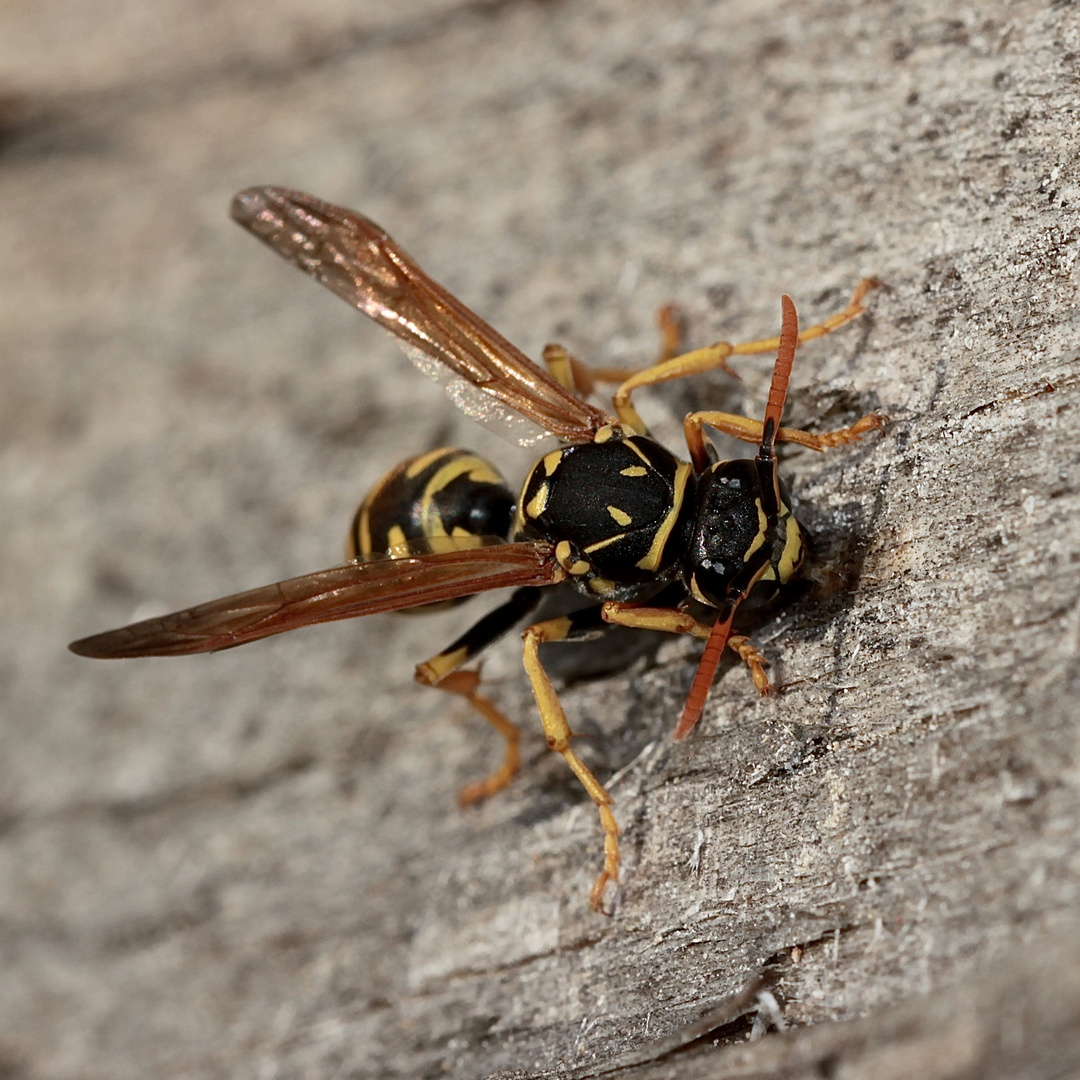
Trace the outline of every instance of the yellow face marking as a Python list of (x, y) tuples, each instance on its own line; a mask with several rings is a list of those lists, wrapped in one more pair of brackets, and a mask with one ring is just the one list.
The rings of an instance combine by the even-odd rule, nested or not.
[(758, 531), (743, 557), (744, 562), (748, 562), (756, 551), (760, 549), (765, 543), (768, 525), (767, 518), (763, 509), (760, 499), (756, 499), (755, 504), (757, 509), (759, 526)]
[(615, 590), (615, 586), (613, 582), (599, 577), (595, 577), (590, 580), (588, 584), (591, 591), (599, 595), (611, 595)]
[(683, 463), (678, 466), (675, 474), (672, 506), (654, 536), (648, 552), (635, 564), (639, 568), (651, 572), (658, 568), (666, 544), (677, 520), (682, 506), (688, 481), (693, 467), (688, 463)]
[(691, 578), (690, 585), (690, 590), (695, 599), (704, 604), (711, 606), (710, 602), (702, 593), (696, 581), (696, 576)]
[(563, 455), (563, 450), (555, 450), (545, 455), (542, 460), (543, 466), (545, 470), (545, 475), (548, 477), (552, 476), (556, 470)]
[(644, 466), (631, 466), (619, 471), (620, 475), (637, 478), (647, 475), (648, 471)]
[(395, 524), (389, 528), (387, 536), (389, 546), (387, 552), (392, 558), (406, 557), (409, 553), (408, 542), (403, 530), (400, 526)]
[(611, 425), (604, 425), (598, 429), (594, 436), (593, 442), (602, 444), (610, 440), (614, 434), (614, 427)]
[(581, 560), (577, 560), (567, 568), (572, 575), (579, 576), (585, 574), (591, 569), (591, 565), (587, 561)]
[(543, 483), (530, 501), (526, 504), (525, 511), (528, 516), (535, 519), (542, 515), (546, 507), (550, 492), (549, 487), (547, 483)]
[(788, 516), (785, 521), (786, 527), (786, 539), (784, 548), (777, 566), (779, 579), (783, 583), (789, 581), (797, 572), (802, 562), (804, 555), (804, 549), (801, 529), (793, 516)]
[(617, 524), (624, 527), (630, 525), (632, 520), (631, 516), (624, 511), (612, 505), (608, 505), (606, 508), (609, 514)]
[(584, 550), (587, 553), (591, 554), (623, 539), (627, 533), (618, 533), (603, 540), (587, 546)]
[(445, 456), (456, 452), (454, 448), (444, 447), (419, 456), (408, 463), (405, 468), (405, 476), (409, 479), (414, 479), (432, 464)]
[(418, 665), (416, 669), (416, 680), (426, 685), (433, 686), (462, 663), (468, 658), (468, 647), (462, 647), (452, 651), (440, 654)]

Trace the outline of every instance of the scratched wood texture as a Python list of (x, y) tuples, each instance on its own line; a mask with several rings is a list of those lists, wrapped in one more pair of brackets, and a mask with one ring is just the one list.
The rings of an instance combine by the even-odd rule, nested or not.
[[(591, 1076), (632, 1060), (634, 1076), (906, 1076), (1077, 1076), (1080, 843), (1080, 597), (1079, 26), (1069, 3), (701, 0), (433, 0), (205, 5), (43, 0), (0, 8), (0, 1073), (21, 1079)], [(317, 628), (208, 658), (104, 664), (67, 655), (65, 641), (136, 618), (335, 563), (355, 500), (396, 459), (449, 441), (475, 446), (520, 479), (527, 460), (460, 416), (375, 327), (273, 257), (226, 220), (230, 194), (254, 182), (298, 186), (371, 214), (444, 283), (534, 356), (553, 338), (602, 363), (640, 364), (655, 351), (654, 308), (679, 299), (694, 344), (773, 333), (786, 290), (807, 320), (832, 313), (863, 274), (884, 279), (865, 320), (799, 353), (789, 419), (828, 428), (877, 406), (893, 417), (885, 436), (821, 457), (794, 451), (784, 467), (819, 552), (808, 590), (755, 631), (783, 693), (758, 701), (743, 671), (724, 671), (697, 735), (676, 747), (668, 736), (692, 675), (694, 646), (674, 640), (624, 673), (568, 689), (564, 699), (587, 761), (614, 786), (626, 867), (613, 918), (594, 916), (584, 902), (600, 853), (595, 814), (540, 738), (513, 640), (498, 646), (485, 667), (498, 702), (526, 722), (524, 776), (504, 797), (460, 813), (454, 792), (495, 763), (496, 740), (458, 704), (411, 684), (412, 664), (443, 646), (485, 602), (460, 612)], [(744, 359), (741, 383), (719, 373), (652, 394), (647, 415), (673, 447), (689, 406), (760, 411), (769, 361)], [(739, 991), (750, 1001), (685, 1050), (663, 1042)]]

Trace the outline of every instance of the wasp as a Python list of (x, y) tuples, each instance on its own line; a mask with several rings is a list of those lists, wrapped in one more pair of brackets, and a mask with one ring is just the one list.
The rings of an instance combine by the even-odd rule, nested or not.
[[(851, 442), (884, 425), (885, 417), (872, 412), (845, 429), (819, 434), (780, 426), (797, 344), (825, 335), (862, 314), (865, 295), (879, 282), (863, 279), (845, 310), (800, 333), (794, 303), (784, 295), (780, 337), (681, 352), (671, 311), (661, 320), (667, 344), (660, 362), (636, 372), (591, 371), (558, 345), (545, 348), (545, 371), (422, 271), (386, 233), (364, 216), (299, 192), (264, 186), (240, 192), (232, 202), (232, 217), (282, 256), (390, 331), (421, 370), (443, 382), (452, 401), (475, 419), (499, 424), (524, 446), (552, 436), (560, 444), (537, 459), (516, 497), (494, 466), (469, 451), (446, 447), (405, 461), (385, 476), (359, 506), (349, 534), (349, 562), (76, 641), (69, 648), (79, 655), (100, 658), (185, 655), (226, 649), (306, 625), (456, 602), (475, 593), (510, 587), (515, 592), (448, 647), (416, 668), (418, 681), (465, 697), (505, 738), (505, 757), (498, 771), (462, 791), (463, 803), (486, 797), (506, 786), (518, 768), (518, 728), (480, 693), (480, 673), (464, 666), (534, 612), (546, 587), (566, 582), (591, 601), (572, 613), (533, 622), (522, 631), (523, 657), (549, 748), (562, 756), (597, 808), (604, 838), (603, 866), (589, 894), (592, 908), (603, 912), (605, 888), (619, 879), (619, 834), (611, 796), (572, 748), (572, 730), (539, 654), (542, 643), (593, 638), (611, 624), (694, 635), (706, 644), (673, 738), (684, 739), (698, 721), (722, 654), (729, 648), (748, 666), (759, 693), (771, 693), (765, 659), (745, 636), (732, 632), (736, 612), (746, 600), (768, 600), (796, 577), (807, 547), (777, 466), (776, 443), (787, 442), (821, 450)], [(776, 352), (776, 361), (762, 421), (713, 410), (690, 413), (683, 421), (689, 461), (682, 460), (650, 436), (631, 399), (640, 388), (726, 366), (730, 356)], [(757, 446), (755, 458), (721, 461), (703, 431), (707, 426)], [(619, 382), (609, 413), (586, 400), (596, 381)]]

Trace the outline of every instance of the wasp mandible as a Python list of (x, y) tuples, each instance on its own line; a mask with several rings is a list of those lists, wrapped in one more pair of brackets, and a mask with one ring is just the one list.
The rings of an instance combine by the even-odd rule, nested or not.
[[(804, 536), (777, 468), (775, 443), (790, 442), (824, 451), (883, 427), (885, 417), (873, 412), (841, 430), (817, 435), (780, 426), (797, 344), (825, 335), (862, 314), (865, 294), (879, 282), (862, 280), (845, 310), (800, 333), (794, 303), (784, 295), (780, 338), (678, 352), (668, 316), (666, 357), (658, 363), (622, 379), (608, 413), (584, 400), (596, 380), (614, 381), (611, 371), (591, 371), (556, 345), (544, 350), (548, 370), (539, 367), (422, 271), (388, 235), (364, 216), (295, 191), (263, 186), (242, 191), (232, 202), (232, 217), (273, 249), (390, 331), (421, 370), (443, 382), (452, 401), (477, 420), (499, 422), (524, 446), (553, 435), (562, 444), (536, 461), (516, 498), (492, 464), (465, 450), (445, 448), (408, 460), (390, 472), (361, 503), (350, 532), (350, 562), (77, 641), (71, 651), (96, 658), (181, 655), (220, 650), (311, 624), (449, 602), (492, 589), (514, 587), (512, 595), (442, 652), (417, 666), (418, 681), (464, 696), (505, 737), (507, 754), (499, 770), (461, 793), (467, 803), (505, 787), (517, 768), (518, 728), (479, 692), (479, 674), (463, 666), (533, 612), (544, 587), (568, 582), (593, 602), (569, 614), (534, 622), (523, 631), (523, 658), (549, 747), (563, 757), (598, 808), (604, 839), (604, 864), (589, 894), (592, 907), (602, 912), (606, 885), (618, 880), (619, 834), (609, 794), (571, 747), (571, 728), (539, 656), (541, 643), (591, 638), (609, 624), (691, 634), (707, 642), (673, 737), (683, 740), (699, 719), (720, 658), (730, 648), (748, 665), (759, 693), (771, 691), (762, 655), (732, 625), (740, 603), (774, 594), (797, 574), (805, 556)], [(635, 389), (725, 366), (729, 356), (775, 352), (776, 359), (763, 420), (710, 411), (690, 413), (683, 422), (690, 461), (683, 461), (651, 437), (631, 401)], [(755, 458), (720, 461), (704, 433), (706, 425), (758, 447)]]

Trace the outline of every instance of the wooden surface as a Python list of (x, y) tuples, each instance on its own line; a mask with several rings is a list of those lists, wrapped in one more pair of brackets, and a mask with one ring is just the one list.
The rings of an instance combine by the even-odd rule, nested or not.
[[(210, 9), (50, 0), (0, 8), (0, 1068), (10, 1078), (591, 1076), (637, 1052), (633, 1076), (904, 1076), (920, 1060), (930, 1076), (1079, 1076), (1078, 1001), (1080, 527), (1078, 243), (1080, 27), (1069, 4), (829, 3), (433, 0), (385, 5), (222, 3)], [(819, 551), (810, 590), (755, 633), (784, 693), (759, 701), (742, 670), (723, 673), (696, 736), (677, 746), (668, 737), (693, 673), (693, 644), (671, 641), (652, 662), (564, 694), (583, 755), (614, 788), (626, 862), (614, 918), (594, 916), (584, 901), (600, 855), (595, 813), (541, 739), (513, 640), (494, 650), (485, 669), (499, 703), (526, 723), (524, 776), (505, 797), (460, 813), (454, 793), (497, 759), (496, 741), (460, 704), (412, 685), (412, 664), (444, 646), (477, 610), (321, 627), (208, 658), (100, 664), (66, 654), (67, 640), (129, 620), (335, 563), (358, 496), (400, 457), (451, 441), (494, 455), (518, 481), (528, 460), (458, 415), (376, 328), (277, 260), (226, 220), (230, 194), (256, 182), (298, 186), (372, 215), (435, 276), (534, 357), (553, 338), (595, 362), (640, 364), (655, 351), (654, 308), (678, 298), (695, 344), (775, 333), (784, 290), (808, 320), (837, 310), (861, 275), (883, 278), (869, 318), (798, 354), (788, 420), (825, 429), (879, 406), (894, 419), (885, 436), (823, 457), (791, 452), (784, 470)], [(674, 448), (681, 414), (693, 405), (760, 412), (769, 360), (746, 359), (741, 383), (719, 374), (654, 393), (646, 415)], [(689, 1048), (657, 1058), (647, 1050), (763, 976), (768, 990)], [(789, 1029), (753, 1042), (771, 1016)]]

